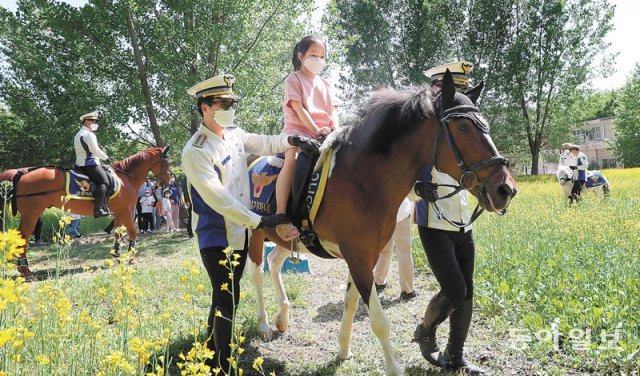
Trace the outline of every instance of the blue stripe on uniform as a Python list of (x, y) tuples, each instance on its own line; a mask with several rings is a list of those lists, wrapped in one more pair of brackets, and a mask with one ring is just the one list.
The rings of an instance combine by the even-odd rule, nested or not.
[(198, 216), (196, 228), (197, 237), (200, 249), (217, 246), (228, 247), (229, 245), (227, 235), (225, 220), (223, 216), (208, 206), (193, 186), (191, 186), (190, 194), (194, 211)]
[(81, 145), (85, 151), (86, 155), (85, 162), (85, 166), (96, 166), (97, 164), (94, 157), (85, 141), (84, 142), (84, 137), (80, 136), (80, 141)]
[[(422, 201), (416, 202), (415, 209), (415, 221), (418, 226), (427, 227), (428, 223), (429, 210), (429, 206), (427, 201), (423, 199)], [(433, 178), (431, 173), (433, 168), (433, 165), (429, 165), (423, 169), (419, 176), (418, 180), (431, 182)]]

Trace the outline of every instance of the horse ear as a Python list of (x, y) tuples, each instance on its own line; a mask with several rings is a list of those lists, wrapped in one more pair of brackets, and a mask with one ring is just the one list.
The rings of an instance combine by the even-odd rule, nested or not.
[(442, 92), (443, 108), (446, 109), (452, 107), (454, 102), (455, 92), (455, 86), (452, 75), (449, 69), (447, 69), (443, 77)]
[(168, 146), (167, 146), (163, 149), (162, 156), (163, 158), (167, 158), (168, 156), (168, 152), (170, 147)]
[(481, 81), (480, 83), (466, 92), (465, 94), (475, 105), (484, 87), (484, 81)]

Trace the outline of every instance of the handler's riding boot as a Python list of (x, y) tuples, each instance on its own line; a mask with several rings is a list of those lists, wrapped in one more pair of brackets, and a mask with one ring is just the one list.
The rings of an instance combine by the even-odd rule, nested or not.
[(445, 363), (436, 341), (436, 331), (438, 327), (454, 310), (454, 306), (450, 299), (443, 294), (439, 292), (430, 301), (426, 310), (424, 318), (422, 323), (418, 325), (414, 333), (414, 341), (418, 343), (423, 357), (431, 364), (440, 368), (445, 367)]
[(450, 327), (449, 340), (443, 357), (445, 364), (445, 369), (449, 371), (463, 371), (469, 375), (480, 375), (488, 371), (469, 363), (464, 358), (463, 353), (463, 349), (467, 336), (471, 322), (473, 307), (473, 300), (469, 299), (464, 301), (450, 316)]
[(94, 210), (93, 214), (94, 218), (98, 218), (108, 216), (112, 214), (108, 210), (104, 211), (104, 203), (107, 189), (105, 185), (98, 185), (95, 190), (94, 195)]

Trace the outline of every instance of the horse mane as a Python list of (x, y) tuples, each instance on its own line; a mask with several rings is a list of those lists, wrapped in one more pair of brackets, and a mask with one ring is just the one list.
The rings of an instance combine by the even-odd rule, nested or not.
[(141, 162), (148, 160), (155, 157), (159, 152), (162, 152), (162, 148), (155, 147), (142, 150), (135, 154), (121, 161), (117, 161), (113, 163), (116, 167), (124, 171), (129, 171)]
[(399, 140), (411, 134), (427, 119), (434, 114), (432, 89), (426, 85), (422, 85), (399, 91), (390, 88), (386, 88), (375, 91), (368, 99), (364, 105), (359, 108), (354, 118), (345, 126), (346, 130), (340, 133), (330, 145), (334, 147), (350, 145), (369, 153), (377, 153), (384, 154)]

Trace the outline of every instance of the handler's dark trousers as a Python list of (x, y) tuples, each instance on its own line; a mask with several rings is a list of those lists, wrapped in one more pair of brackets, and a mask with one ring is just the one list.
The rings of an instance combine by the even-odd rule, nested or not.
[(441, 287), (440, 292), (433, 297), (428, 305), (422, 325), (434, 333), (436, 328), (448, 317), (450, 318), (450, 329), (447, 353), (457, 358), (462, 358), (463, 349), (471, 321), (473, 306), (473, 278), (475, 249), (472, 232), (450, 231), (426, 228), (419, 226), (418, 231), (432, 271)]
[[(231, 350), (229, 345), (232, 340), (232, 316), (239, 302), (240, 282), (247, 259), (247, 243), (245, 240), (245, 249), (234, 251), (242, 257), (237, 260), (240, 264), (234, 268), (233, 281), (230, 280), (228, 266), (221, 265), (219, 262), (228, 258), (223, 251), (225, 247), (208, 247), (200, 250), (201, 257), (210, 279), (213, 291), (212, 300), (208, 320), (208, 338), (207, 345), (209, 349), (215, 351), (215, 357), (205, 363), (213, 369), (219, 366), (223, 372), (229, 372), (229, 360)], [(229, 290), (222, 290), (221, 286), (226, 283)], [(216, 317), (216, 311), (220, 312), (223, 317)], [(233, 291), (233, 295), (229, 292)]]

